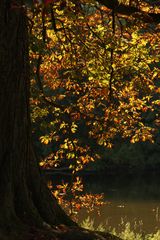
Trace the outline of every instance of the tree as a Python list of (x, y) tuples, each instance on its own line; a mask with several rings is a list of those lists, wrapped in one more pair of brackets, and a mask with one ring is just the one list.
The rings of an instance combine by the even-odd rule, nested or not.
[[(18, 1), (14, 4), (9, 1), (9, 5), (5, 0), (0, 3), (1, 36), (0, 39), (0, 45), (1, 59), (0, 63), (1, 75), (1, 80), (0, 109), (1, 109), (0, 128), (0, 153), (0, 187), (1, 191), (0, 200), (0, 229), (1, 227), (0, 235), (4, 231), (18, 231), (22, 225), (22, 222), (33, 224), (35, 226), (42, 226), (44, 221), (53, 224), (64, 223), (68, 224), (72, 222), (65, 214), (59, 206), (58, 206), (56, 201), (49, 192), (42, 179), (37, 165), (36, 158), (31, 141), (30, 119), (29, 112), (29, 73), (28, 50), (28, 46), (27, 19), (22, 5), (22, 1)], [(3, 240), (3, 234), (1, 238)]]
[[(0, 5), (0, 79), (1, 86), (0, 95), (0, 183), (0, 239), (14, 240), (25, 239), (34, 239), (33, 233), (40, 234), (39, 239), (46, 239), (46, 228), (50, 234), (50, 239), (55, 239), (56, 237), (60, 239), (88, 239), (99, 238), (93, 233), (87, 233), (77, 228), (75, 223), (67, 216), (57, 203), (56, 199), (52, 196), (45, 184), (38, 166), (36, 156), (33, 147), (31, 137), (30, 111), (29, 102), (30, 75), (29, 74), (28, 41), (28, 23), (25, 6), (23, 0), (18, 0), (14, 1), (8, 0), (1, 0)], [(112, 239), (112, 235), (104, 234), (104, 239)], [(71, 227), (65, 227), (59, 224), (64, 224)], [(37, 230), (42, 229), (41, 232)]]
[[(23, 1), (19, 0), (14, 2), (4, 0), (0, 2), (0, 26), (1, 30), (0, 37), (0, 48), (1, 58), (0, 62), (1, 82), (0, 107), (1, 112), (0, 123), (0, 207), (0, 239), (33, 239), (33, 229), (46, 229), (50, 225), (55, 226), (59, 224), (72, 225), (76, 225), (63, 211), (58, 205), (56, 200), (51, 194), (47, 188), (41, 176), (37, 163), (31, 140), (31, 136), (29, 108), (29, 72), (28, 49), (28, 38), (27, 19), (25, 11), (23, 7)], [(52, 240), (55, 235), (59, 235), (60, 231), (52, 229)], [(68, 232), (68, 240), (74, 235)], [(90, 234), (83, 233), (81, 239)], [(67, 234), (66, 231), (63, 231), (62, 238)], [(94, 235), (91, 234), (90, 239), (92, 239)]]

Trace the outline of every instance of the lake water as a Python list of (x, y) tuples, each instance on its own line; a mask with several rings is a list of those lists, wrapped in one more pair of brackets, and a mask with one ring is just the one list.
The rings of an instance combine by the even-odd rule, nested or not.
[[(83, 177), (84, 184), (86, 193), (93, 193), (97, 194), (104, 193), (104, 197), (106, 204), (100, 208), (100, 215), (97, 214), (97, 212), (88, 213), (82, 209), (79, 214), (79, 222), (81, 222), (89, 216), (95, 221), (95, 227), (101, 224), (106, 225), (111, 227), (111, 229), (116, 228), (117, 231), (122, 231), (122, 222), (131, 222), (131, 227), (134, 231), (148, 233), (153, 233), (160, 229), (160, 174), (147, 173), (143, 174), (132, 175), (122, 174), (123, 173), (115, 175), (94, 175)], [(67, 180), (65, 176), (54, 175), (52, 178), (50, 175), (49, 179), (59, 183), (63, 179)], [(68, 180), (71, 178), (67, 176)]]
[[(153, 233), (160, 229), (160, 175), (156, 174), (146, 174), (142, 175), (141, 174), (137, 175), (129, 175), (121, 176), (123, 175), (111, 176), (92, 176), (85, 178), (85, 191), (88, 193), (104, 193), (104, 197), (107, 204), (100, 208), (100, 216), (95, 212), (89, 214), (91, 218), (95, 220), (95, 226), (99, 225), (100, 223), (104, 225), (111, 226), (111, 228), (115, 228), (120, 231), (122, 230), (122, 226), (121, 222), (130, 222), (132, 227), (138, 232)], [(79, 215), (79, 220), (80, 222), (89, 215), (86, 211), (82, 210)]]

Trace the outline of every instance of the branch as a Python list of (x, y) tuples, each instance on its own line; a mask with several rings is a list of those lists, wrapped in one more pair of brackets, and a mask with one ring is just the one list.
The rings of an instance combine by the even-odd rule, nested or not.
[[(126, 5), (122, 3), (119, 4), (118, 0), (98, 0), (99, 3), (105, 6), (110, 9), (115, 11), (115, 13), (123, 14), (124, 15), (128, 16), (132, 15), (144, 21), (145, 22), (149, 22), (160, 23), (160, 13), (151, 13), (146, 11), (142, 11), (142, 10), (135, 6)], [(153, 5), (151, 4), (148, 6), (153, 7)], [(155, 4), (154, 5), (155, 7)], [(139, 17), (140, 16), (142, 17)]]

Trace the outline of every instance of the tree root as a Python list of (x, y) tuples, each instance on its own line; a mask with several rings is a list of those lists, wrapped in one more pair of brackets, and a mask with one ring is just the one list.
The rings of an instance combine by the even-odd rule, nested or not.
[(119, 240), (121, 239), (117, 237), (112, 235), (112, 234), (106, 232), (92, 231), (83, 228), (77, 227), (70, 227), (60, 226), (59, 229), (60, 229), (58, 233), (57, 235), (56, 233), (56, 237), (58, 237), (58, 240)]
[(22, 231), (22, 229), (19, 231), (16, 230), (9, 233), (0, 231), (0, 240), (123, 240), (111, 234), (106, 232), (92, 231), (79, 227), (70, 227), (63, 225), (58, 225), (60, 226), (56, 226), (49, 229), (39, 229), (34, 227), (26, 228), (26, 231)]

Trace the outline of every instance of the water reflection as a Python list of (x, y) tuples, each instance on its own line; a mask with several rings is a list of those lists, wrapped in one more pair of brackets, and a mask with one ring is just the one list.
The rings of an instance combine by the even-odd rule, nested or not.
[[(105, 201), (108, 203), (100, 208), (100, 216), (95, 212), (89, 214), (91, 218), (95, 219), (95, 227), (100, 224), (106, 225), (117, 230), (121, 231), (122, 229), (123, 222), (130, 222), (132, 227), (138, 232), (153, 233), (160, 229), (160, 177), (158, 174), (144, 173), (146, 174), (130, 175), (125, 174), (109, 175), (96, 175), (83, 177), (84, 184), (86, 193), (104, 193)], [(63, 178), (65, 181), (70, 181), (71, 177), (67, 176), (67, 177), (56, 175), (48, 177), (56, 184), (61, 182)], [(82, 209), (79, 215), (79, 222), (87, 218), (88, 214), (85, 210)]]
[[(104, 193), (105, 199), (108, 204), (101, 207), (100, 211), (101, 215), (99, 216), (95, 213), (91, 213), (90, 216), (95, 219), (95, 225), (102, 223), (118, 230), (121, 231), (121, 222), (130, 222), (132, 227), (138, 231), (136, 232), (143, 231), (147, 233), (152, 233), (157, 231), (160, 227), (160, 177), (156, 175), (148, 175), (142, 175), (108, 176), (102, 176), (96, 177), (96, 182), (94, 177), (84, 179), (85, 185), (85, 191), (93, 193)], [(79, 222), (87, 216), (86, 212), (82, 210), (79, 217)]]
[(92, 176), (84, 178), (84, 182), (86, 187), (85, 189), (88, 193), (90, 190), (93, 194), (93, 192), (98, 193), (104, 192), (106, 197), (110, 199), (115, 198), (113, 199), (125, 198), (123, 199), (141, 200), (139, 199), (146, 200), (160, 200), (160, 176), (154, 175), (147, 175), (143, 174), (145, 175), (119, 175), (115, 176), (111, 175), (101, 176)]

